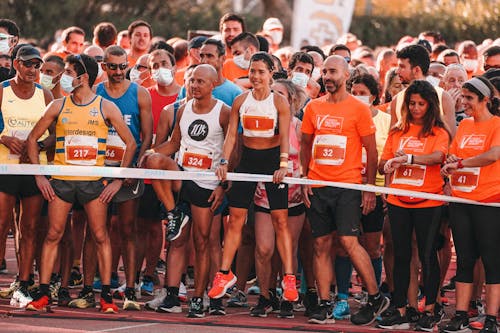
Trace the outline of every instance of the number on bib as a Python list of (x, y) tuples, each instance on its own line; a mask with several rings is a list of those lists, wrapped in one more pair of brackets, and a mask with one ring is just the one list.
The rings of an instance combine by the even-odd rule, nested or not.
[(243, 115), (243, 128), (248, 130), (255, 131), (268, 131), (273, 129), (274, 127), (274, 120), (271, 118), (264, 117), (260, 116), (257, 116)]
[(108, 145), (106, 148), (106, 160), (107, 164), (108, 162), (120, 164), (123, 158), (125, 151), (122, 147), (112, 146)]
[(422, 186), (424, 182), (425, 174), (426, 170), (426, 166), (410, 164), (400, 166), (395, 172), (393, 182), (395, 184), (402, 184), (416, 186)]
[(450, 183), (453, 189), (465, 192), (471, 192), (477, 187), (480, 173), (480, 168), (463, 168), (454, 172), (451, 176)]
[(193, 168), (206, 170), (211, 169), (212, 163), (212, 159), (206, 155), (193, 153), (191, 152), (185, 152), (183, 158), (182, 166), (186, 168)]

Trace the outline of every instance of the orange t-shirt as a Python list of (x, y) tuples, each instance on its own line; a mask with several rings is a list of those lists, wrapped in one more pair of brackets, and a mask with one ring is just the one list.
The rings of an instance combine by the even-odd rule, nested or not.
[[(459, 169), (452, 174), (450, 178), (453, 196), (485, 202), (500, 202), (500, 160), (486, 166), (473, 168), (465, 168)], [(496, 116), (487, 121), (481, 122), (476, 122), (471, 118), (467, 118), (461, 121), (458, 127), (456, 135), (450, 148), (450, 152), (461, 158), (467, 158), (479, 155), (489, 150), (495, 146), (500, 146), (500, 118)]]
[(181, 86), (184, 86), (184, 75), (187, 68), (188, 67), (182, 67), (184, 68), (177, 69), (177, 70), (174, 77), (177, 84)]
[(388, 103), (376, 105), (375, 107), (379, 110), (383, 111), (383, 112), (391, 114), (390, 113), (389, 111), (388, 113), (388, 109), (390, 106), (391, 102), (388, 102)]
[[(443, 152), (446, 157), (448, 150), (449, 136), (445, 129), (434, 127), (433, 130), (434, 135), (419, 138), (418, 135), (422, 126), (411, 124), (407, 133), (400, 131), (395, 132), (391, 131), (385, 145), (381, 160), (388, 160), (395, 157), (395, 152), (401, 149), (407, 154), (420, 155), (427, 155), (437, 151)], [(391, 182), (390, 187), (394, 188), (439, 194), (443, 194), (443, 189), (444, 181), (440, 174), (440, 164), (431, 165), (411, 164), (404, 164), (394, 171), (391, 177)], [(389, 195), (387, 201), (392, 204), (402, 207), (413, 208), (417, 208), (434, 207), (444, 205), (442, 201), (427, 200), (416, 198), (411, 198)], [(413, 200), (413, 203), (408, 203), (409, 200)]]
[(247, 77), (248, 75), (248, 69), (246, 70), (239, 67), (235, 64), (233, 59), (230, 59), (225, 61), (223, 66), (222, 73), (225, 78), (229, 80), (234, 82), (237, 79), (243, 77)]
[(362, 161), (362, 144), (361, 137), (370, 135), (375, 133), (375, 128), (369, 107), (350, 95), (345, 100), (338, 103), (329, 103), (326, 95), (309, 102), (305, 108), (301, 131), (305, 134), (313, 134), (312, 152), (308, 175), (308, 179), (355, 183), (362, 183), (362, 177), (361, 172), (363, 168)]

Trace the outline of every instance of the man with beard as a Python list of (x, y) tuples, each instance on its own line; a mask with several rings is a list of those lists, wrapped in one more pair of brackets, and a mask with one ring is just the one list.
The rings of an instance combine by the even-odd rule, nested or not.
[(128, 55), (128, 63), (129, 67), (133, 67), (136, 63), (139, 57), (147, 53), (151, 45), (152, 33), (152, 29), (150, 24), (142, 20), (138, 20), (131, 23), (128, 28), (128, 35), (130, 39), (130, 49)]
[(226, 59), (231, 59), (232, 55), (230, 47), (232, 40), (237, 36), (243, 32), (246, 31), (244, 19), (240, 16), (236, 14), (232, 13), (227, 13), (220, 19), (219, 26), (220, 31), (221, 35), (221, 38), (226, 48)]
[[(322, 77), (327, 94), (310, 102), (305, 109), (302, 126), (301, 162), (304, 176), (309, 179), (353, 183), (361, 184), (362, 157), (362, 147), (366, 148), (367, 161), (365, 174), (368, 184), (374, 184), (376, 171), (377, 157), (375, 138), (375, 128), (369, 107), (349, 94), (346, 89), (346, 82), (349, 77), (348, 64), (343, 57), (334, 55), (327, 58), (324, 63)], [(353, 324), (366, 325), (374, 321), (377, 316), (389, 306), (389, 301), (379, 292), (370, 258), (366, 251), (358, 242), (361, 214), (367, 214), (375, 208), (375, 193), (330, 187), (319, 187), (303, 186), (304, 202), (308, 208), (307, 214), (310, 222), (314, 239), (314, 254), (313, 266), (321, 304), (310, 317), (309, 322), (322, 324), (334, 322), (332, 310), (333, 304), (330, 298), (330, 286), (332, 278), (332, 262), (330, 253), (334, 236), (338, 236), (340, 242), (366, 286), (369, 295), (367, 304), (350, 317)]]

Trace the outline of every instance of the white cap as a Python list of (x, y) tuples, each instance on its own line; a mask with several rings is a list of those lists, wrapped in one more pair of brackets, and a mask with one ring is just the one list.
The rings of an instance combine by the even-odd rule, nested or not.
[(265, 31), (269, 31), (273, 29), (283, 29), (283, 26), (279, 19), (274, 17), (271, 17), (266, 20), (263, 25), (263, 30)]

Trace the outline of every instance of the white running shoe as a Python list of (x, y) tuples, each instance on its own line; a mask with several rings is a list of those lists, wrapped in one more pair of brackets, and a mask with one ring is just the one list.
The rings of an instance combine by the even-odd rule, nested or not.
[(154, 299), (145, 303), (145, 307), (146, 309), (155, 311), (162, 303), (164, 299), (167, 295), (167, 291), (166, 288), (162, 288), (154, 291), (154, 295), (155, 295)]
[(16, 307), (21, 308), (25, 308), (27, 304), (28, 304), (33, 301), (32, 297), (29, 294), (29, 293), (21, 288), (19, 288), (14, 292), (10, 301), (10, 305)]

